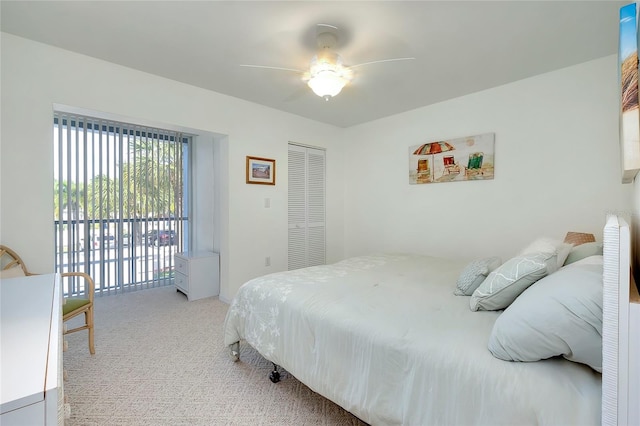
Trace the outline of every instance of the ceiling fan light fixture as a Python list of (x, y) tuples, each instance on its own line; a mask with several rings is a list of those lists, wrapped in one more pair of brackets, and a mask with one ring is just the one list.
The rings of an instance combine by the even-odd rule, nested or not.
[(336, 96), (349, 81), (350, 70), (342, 66), (342, 62), (340, 56), (332, 52), (323, 52), (323, 54), (314, 56), (311, 62), (310, 70), (307, 84), (315, 94), (327, 100), (332, 97)]
[(347, 82), (347, 80), (333, 71), (326, 70), (318, 73), (310, 78), (308, 82), (308, 85), (315, 94), (328, 100), (340, 93), (340, 92)]
[(381, 63), (410, 60), (416, 59), (412, 57), (381, 59), (354, 64), (348, 67), (344, 66), (340, 55), (334, 51), (338, 40), (338, 28), (329, 24), (317, 24), (316, 31), (318, 49), (310, 62), (308, 72), (299, 69), (259, 65), (253, 65), (245, 64), (240, 66), (271, 69), (293, 72), (301, 74), (301, 80), (305, 82), (314, 93), (327, 101), (339, 94), (345, 86), (353, 81), (354, 69), (364, 66)]

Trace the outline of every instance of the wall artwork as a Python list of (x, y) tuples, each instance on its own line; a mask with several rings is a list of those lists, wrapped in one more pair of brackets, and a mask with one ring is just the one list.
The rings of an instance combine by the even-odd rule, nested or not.
[(258, 184), (275, 185), (275, 175), (276, 171), (275, 166), (275, 160), (271, 159), (247, 156), (246, 159), (246, 184)]
[(443, 141), (435, 141), (409, 147), (409, 184), (420, 184), (444, 182), (494, 179), (494, 147), (495, 133), (487, 133), (480, 135), (465, 137)]
[(640, 169), (640, 118), (638, 94), (638, 45), (637, 4), (633, 3), (620, 8), (619, 38), (619, 69), (621, 94), (620, 101), (620, 143), (622, 174), (622, 183), (631, 183)]

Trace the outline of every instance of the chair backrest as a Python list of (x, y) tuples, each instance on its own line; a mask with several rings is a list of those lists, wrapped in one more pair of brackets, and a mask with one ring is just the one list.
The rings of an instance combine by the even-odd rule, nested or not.
[(482, 152), (476, 152), (471, 154), (470, 154), (467, 167), (469, 169), (480, 169), (482, 168), (483, 158), (484, 153)]
[(5, 271), (9, 270), (14, 267), (18, 266), (23, 269), (24, 275), (33, 275), (28, 270), (24, 262), (16, 252), (9, 248), (3, 245), (0, 245), (0, 270)]
[(87, 299), (93, 302), (94, 298), (95, 284), (92, 278), (88, 274), (81, 272), (65, 272), (60, 275), (64, 278), (63, 282), (65, 297), (78, 297)]
[[(95, 286), (94, 280), (87, 274), (82, 272), (62, 272), (61, 277), (69, 279), (63, 279), (63, 289), (65, 297), (69, 296), (76, 297), (74, 296), (86, 297), (92, 302), (94, 298)], [(27, 276), (36, 274), (29, 272), (24, 262), (16, 252), (4, 245), (0, 245), (0, 278), (10, 278), (25, 275)], [(13, 268), (20, 267), (23, 273), (14, 273)]]

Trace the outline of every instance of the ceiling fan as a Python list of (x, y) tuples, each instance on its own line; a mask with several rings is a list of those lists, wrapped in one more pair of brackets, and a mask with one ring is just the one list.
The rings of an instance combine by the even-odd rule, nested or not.
[(249, 64), (241, 64), (242, 67), (262, 68), (280, 70), (295, 72), (302, 74), (302, 80), (305, 81), (315, 94), (323, 98), (327, 101), (331, 98), (339, 94), (344, 86), (351, 82), (354, 74), (353, 69), (362, 66), (386, 62), (412, 60), (416, 58), (409, 57), (385, 59), (372, 61), (349, 66), (344, 66), (341, 56), (334, 49), (338, 40), (338, 27), (327, 24), (317, 24), (316, 29), (316, 35), (318, 50), (311, 60), (307, 71), (297, 69)]

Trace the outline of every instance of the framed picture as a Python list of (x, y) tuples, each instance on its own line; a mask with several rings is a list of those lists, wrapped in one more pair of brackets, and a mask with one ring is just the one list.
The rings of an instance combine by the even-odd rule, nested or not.
[(275, 160), (271, 159), (247, 156), (246, 159), (246, 184), (258, 184), (275, 185), (275, 178), (276, 168)]
[(494, 179), (494, 147), (495, 133), (490, 133), (447, 140), (433, 141), (409, 147), (409, 184), (423, 184), (443, 182), (482, 180)]
[(631, 183), (640, 169), (640, 118), (638, 92), (638, 46), (637, 3), (632, 3), (620, 8), (619, 45), (619, 52), (620, 104), (620, 139), (622, 174), (622, 183)]

